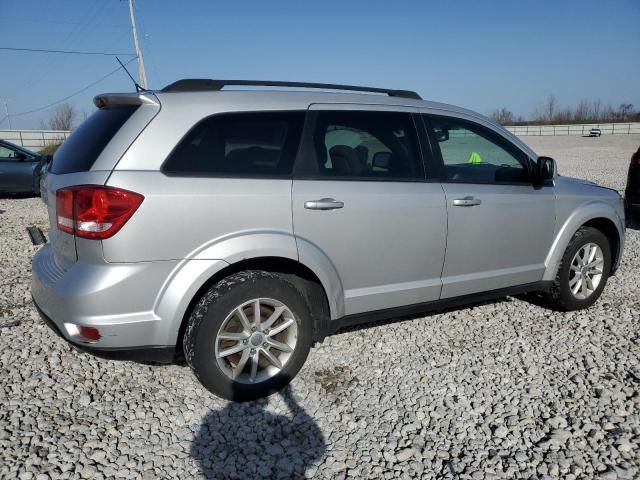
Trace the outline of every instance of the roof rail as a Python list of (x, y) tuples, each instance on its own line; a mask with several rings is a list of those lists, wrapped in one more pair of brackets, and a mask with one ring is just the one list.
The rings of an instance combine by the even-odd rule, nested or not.
[(415, 99), (421, 100), (422, 98), (414, 91), (377, 88), (347, 85), (316, 83), (277, 81), (245, 80), (225, 80), (203, 79), (182, 79), (171, 84), (162, 89), (161, 92), (178, 92), (201, 91), (205, 90), (212, 91), (219, 91), (226, 86), (255, 86), (278, 87), (292, 87), (350, 91), (376, 93), (386, 94), (392, 97)]

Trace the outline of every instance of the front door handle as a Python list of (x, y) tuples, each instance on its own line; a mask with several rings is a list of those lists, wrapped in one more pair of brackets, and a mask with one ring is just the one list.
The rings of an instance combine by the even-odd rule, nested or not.
[(453, 205), (456, 206), (476, 206), (481, 204), (482, 203), (480, 199), (475, 198), (471, 196), (469, 196), (459, 199), (454, 199), (453, 201)]
[(323, 198), (319, 200), (309, 201), (304, 202), (304, 208), (312, 210), (330, 210), (339, 209), (344, 207), (344, 203), (340, 201), (337, 201), (331, 198)]

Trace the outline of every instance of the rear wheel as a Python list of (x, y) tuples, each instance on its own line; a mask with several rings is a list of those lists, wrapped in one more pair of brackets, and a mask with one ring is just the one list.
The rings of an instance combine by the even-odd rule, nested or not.
[(184, 350), (187, 361), (202, 384), (213, 393), (229, 400), (244, 401), (266, 396), (284, 387), (297, 373), (304, 363), (311, 347), (312, 333), (311, 315), (302, 295), (293, 285), (277, 274), (261, 271), (244, 271), (232, 275), (215, 284), (201, 299), (192, 312), (184, 335)]
[(600, 231), (591, 227), (582, 227), (575, 233), (564, 254), (548, 298), (551, 307), (560, 310), (567, 311), (588, 308), (599, 298), (606, 284), (610, 272), (612, 259), (610, 244), (606, 236)]

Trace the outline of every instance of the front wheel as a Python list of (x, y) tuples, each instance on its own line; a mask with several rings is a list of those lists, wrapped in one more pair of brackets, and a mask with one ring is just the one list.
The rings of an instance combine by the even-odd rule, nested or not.
[(243, 401), (264, 397), (279, 390), (289, 383), (304, 364), (312, 343), (311, 315), (302, 295), (292, 284), (279, 275), (263, 271), (243, 271), (224, 278), (203, 295), (191, 314), (185, 333), (183, 344), (186, 359), (201, 383), (213, 393), (228, 400)]
[(591, 227), (581, 227), (574, 235), (563, 256), (548, 298), (550, 306), (558, 310), (567, 311), (588, 308), (599, 298), (606, 284), (611, 268), (611, 248), (607, 237), (600, 231)]

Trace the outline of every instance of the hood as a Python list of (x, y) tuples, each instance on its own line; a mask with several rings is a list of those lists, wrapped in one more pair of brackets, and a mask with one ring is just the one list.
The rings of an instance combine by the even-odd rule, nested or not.
[(598, 189), (600, 191), (609, 191), (615, 194), (615, 196), (620, 196), (620, 192), (615, 189), (603, 186), (591, 181), (583, 179), (568, 177), (557, 175), (555, 179), (556, 187), (562, 187), (562, 185), (569, 187), (579, 188), (580, 185)]
[(585, 185), (600, 186), (595, 183), (591, 181), (583, 179), (558, 175), (557, 175), (555, 179), (556, 182), (563, 182), (573, 184), (581, 184)]

